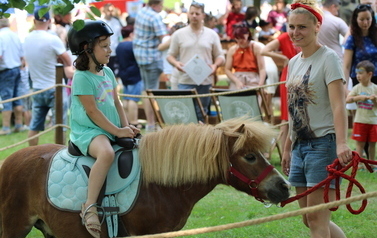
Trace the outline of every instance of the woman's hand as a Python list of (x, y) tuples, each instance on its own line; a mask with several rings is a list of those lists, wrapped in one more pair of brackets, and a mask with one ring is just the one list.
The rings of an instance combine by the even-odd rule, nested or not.
[(236, 86), (236, 89), (242, 89), (246, 86), (238, 79), (237, 78), (234, 82)]
[(288, 176), (290, 171), (290, 167), (291, 159), (290, 152), (284, 152), (283, 155), (281, 163), (282, 171), (286, 176)]
[(283, 63), (283, 67), (286, 67), (287, 66), (289, 62), (289, 58), (285, 56), (283, 57), (285, 57)]
[(352, 159), (352, 152), (350, 148), (349, 148), (347, 144), (339, 144), (341, 145), (337, 145), (337, 153), (338, 159), (340, 163), (343, 167), (347, 165)]

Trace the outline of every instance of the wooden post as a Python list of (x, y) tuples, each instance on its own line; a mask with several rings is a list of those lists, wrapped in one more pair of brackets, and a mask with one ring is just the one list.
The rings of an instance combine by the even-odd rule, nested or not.
[[(61, 86), (57, 87), (56, 86), (55, 97), (55, 124), (63, 124), (63, 89), (65, 89)], [(63, 127), (57, 127), (55, 130), (55, 143), (64, 145), (65, 144)], [(56, 84), (62, 84), (63, 82), (64, 73), (64, 69), (62, 64), (57, 64), (56, 67)]]

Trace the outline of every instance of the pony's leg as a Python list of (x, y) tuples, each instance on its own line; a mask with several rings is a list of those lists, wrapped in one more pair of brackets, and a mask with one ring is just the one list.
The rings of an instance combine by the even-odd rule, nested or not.
[[(31, 224), (22, 223), (20, 219), (17, 219), (17, 217), (15, 214), (13, 219), (5, 219), (8, 221), (3, 220), (1, 226), (1, 238), (24, 238), (29, 234), (32, 229), (33, 225)], [(13, 222), (8, 222), (9, 220), (13, 220)], [(17, 224), (17, 221), (21, 222)]]
[(44, 238), (54, 238), (56, 237), (48, 233), (48, 231), (47, 231), (45, 223), (41, 220), (39, 220), (35, 223), (34, 227), (41, 231), (44, 236)]
[[(15, 189), (8, 187), (4, 189), (5, 185), (1, 182), (0, 201), (1, 201), (0, 208), (1, 226), (2, 234), (1, 238), (22, 238), (26, 237), (33, 227), (38, 218), (36, 213), (32, 212), (33, 206), (29, 203), (27, 198), (31, 197), (24, 191), (18, 191)], [(10, 179), (16, 180), (16, 178), (11, 177)], [(19, 186), (22, 187), (22, 184)]]

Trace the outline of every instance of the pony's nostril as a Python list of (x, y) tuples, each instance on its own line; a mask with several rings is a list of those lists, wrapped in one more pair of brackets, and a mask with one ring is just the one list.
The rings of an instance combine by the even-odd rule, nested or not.
[(291, 187), (292, 186), (288, 183), (283, 182), (281, 185), (282, 187), (288, 189), (288, 191)]

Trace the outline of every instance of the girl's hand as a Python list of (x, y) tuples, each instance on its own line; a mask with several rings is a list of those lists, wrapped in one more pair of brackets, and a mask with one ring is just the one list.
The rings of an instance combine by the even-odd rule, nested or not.
[(135, 134), (135, 135), (139, 133), (140, 133), (140, 129), (139, 129), (133, 125), (129, 125), (128, 127), (130, 127)]
[(115, 135), (119, 138), (123, 138), (126, 137), (133, 138), (135, 135), (134, 131), (132, 130), (130, 126), (125, 126), (127, 127), (120, 128), (118, 129), (118, 133)]

